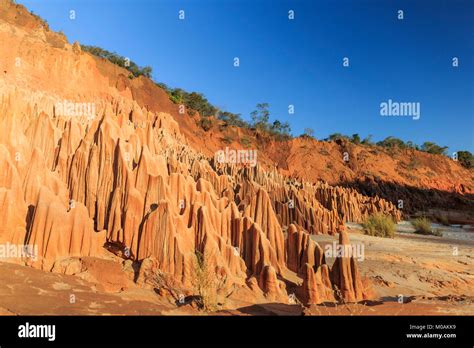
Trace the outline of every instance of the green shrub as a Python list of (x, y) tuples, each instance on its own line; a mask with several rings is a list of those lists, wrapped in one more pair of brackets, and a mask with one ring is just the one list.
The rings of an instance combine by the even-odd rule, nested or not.
[(467, 151), (458, 151), (457, 154), (459, 163), (466, 168), (470, 169), (473, 168), (474, 168), (474, 157), (471, 152)]
[(367, 235), (382, 237), (390, 238), (394, 238), (395, 234), (395, 224), (391, 216), (387, 216), (380, 213), (376, 213), (368, 218), (362, 225), (364, 230)]
[(209, 264), (207, 255), (196, 250), (195, 255), (196, 257), (194, 261), (194, 278), (192, 281), (197, 298), (198, 308), (206, 312), (214, 312), (223, 304), (219, 300), (219, 294), (225, 290), (227, 279), (227, 277), (219, 277), (216, 273), (214, 268)]
[(230, 112), (224, 111), (219, 111), (218, 115), (218, 119), (224, 122), (225, 126), (233, 126), (243, 128), (249, 128), (249, 124), (242, 119), (240, 114), (235, 114)]
[(411, 221), (411, 223), (415, 229), (415, 233), (425, 235), (434, 234), (432, 229), (431, 226), (431, 221), (425, 217), (421, 217)]
[(424, 142), (421, 147), (421, 151), (428, 152), (426, 153), (434, 154), (445, 155), (446, 153), (447, 147), (442, 147), (437, 145), (437, 144), (430, 142)]
[(350, 138), (347, 136), (340, 133), (332, 133), (334, 134), (330, 134), (329, 137), (324, 139), (326, 141), (330, 141), (345, 140), (350, 141)]
[(258, 103), (256, 107), (257, 107), (257, 110), (255, 110), (250, 113), (252, 122), (252, 126), (256, 129), (264, 132), (268, 132), (270, 128), (269, 119), (270, 114), (268, 109), (270, 104), (266, 103)]
[(290, 136), (291, 128), (288, 122), (283, 123), (278, 120), (275, 120), (269, 129), (269, 133), (276, 138), (276, 139), (281, 141), (290, 139)]
[(391, 136), (388, 137), (387, 137), (383, 140), (376, 143), (379, 147), (380, 146), (391, 149), (396, 148), (405, 149), (407, 146), (404, 141), (395, 137)]
[(361, 144), (370, 146), (373, 145), (372, 139), (372, 135), (369, 134), (367, 137), (362, 140)]
[(314, 130), (311, 128), (306, 128), (305, 127), (304, 132), (300, 137), (306, 138), (310, 138), (315, 139), (314, 134)]
[(355, 144), (359, 144), (361, 143), (361, 139), (359, 135), (360, 134), (353, 134), (351, 138), (351, 142)]
[(81, 45), (82, 51), (90, 53), (98, 57), (103, 58), (108, 60), (114, 64), (126, 69), (135, 77), (144, 76), (151, 79), (152, 73), (152, 68), (148, 66), (143, 67), (139, 67), (135, 62), (129, 60), (122, 56), (121, 56), (114, 52), (111, 52), (96, 46)]

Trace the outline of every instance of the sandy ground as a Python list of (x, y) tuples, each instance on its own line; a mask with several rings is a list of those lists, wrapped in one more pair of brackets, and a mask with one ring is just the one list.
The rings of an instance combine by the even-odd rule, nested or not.
[[(253, 304), (245, 303), (235, 303), (235, 309), (222, 310), (215, 314), (224, 315), (425, 315), (474, 315), (474, 232), (469, 229), (457, 227), (444, 228), (443, 237), (415, 235), (406, 223), (400, 223), (395, 239), (365, 236), (358, 225), (349, 224), (351, 245), (363, 245), (363, 252), (357, 253), (361, 275), (371, 278), (376, 295), (373, 300), (358, 304), (335, 304), (329, 303), (303, 308), (299, 305), (272, 303)], [(0, 315), (52, 315), (56, 314), (71, 315), (176, 315), (199, 314), (197, 310), (188, 306), (178, 306), (160, 297), (152, 290), (139, 288), (132, 283), (124, 289), (103, 286), (86, 278), (44, 272), (24, 266), (0, 262)], [(325, 235), (312, 236), (325, 250), (338, 238)], [(106, 269), (111, 265), (111, 261), (96, 259), (89, 263)], [(335, 259), (328, 257), (327, 262), (331, 265)]]
[[(351, 225), (351, 243), (364, 245), (363, 255), (358, 255), (361, 274), (371, 279), (378, 298), (363, 305), (345, 305), (338, 308), (323, 306), (313, 306), (309, 312), (313, 314), (350, 314), (439, 315), (474, 315), (474, 233), (471, 229), (456, 227), (433, 226), (443, 232), (443, 237), (416, 235), (408, 222), (402, 222), (397, 227), (396, 237), (392, 239), (368, 236), (363, 234), (358, 225)], [(313, 237), (324, 249), (334, 241), (335, 237), (318, 235)], [(328, 263), (332, 264), (335, 259), (327, 258)]]

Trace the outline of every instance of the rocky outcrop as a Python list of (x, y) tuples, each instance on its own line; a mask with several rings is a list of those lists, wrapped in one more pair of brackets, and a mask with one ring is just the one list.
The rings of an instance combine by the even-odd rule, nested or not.
[(289, 269), (299, 274), (305, 274), (304, 267), (306, 266), (317, 269), (321, 265), (325, 264), (325, 257), (322, 249), (315, 241), (311, 240), (310, 235), (302, 230), (298, 230), (298, 228), (293, 224), (288, 227), (287, 246), (287, 264)]
[(329, 274), (329, 269), (326, 263), (316, 268), (305, 263), (302, 270), (303, 276), (303, 282), (301, 290), (301, 295), (303, 303), (308, 305), (315, 304), (319, 304), (325, 302), (331, 302), (335, 301), (335, 296)]
[[(337, 298), (346, 302), (355, 302), (360, 301), (366, 298), (362, 281), (354, 256), (349, 256), (349, 249), (345, 249), (341, 256), (337, 257), (331, 270), (331, 275), (333, 286), (334, 286)], [(339, 238), (339, 246), (346, 247), (350, 247), (349, 238), (347, 232), (341, 231)]]
[[(345, 221), (360, 221), (373, 212), (383, 212), (399, 219), (399, 213), (392, 204), (381, 199), (362, 196), (354, 190), (330, 186), (321, 182), (311, 183), (290, 178), (275, 170), (269, 170), (259, 164), (255, 167), (220, 163), (190, 146), (180, 127), (170, 114), (151, 110), (136, 101), (148, 98), (136, 94), (126, 82), (110, 83), (126, 72), (106, 62), (101, 62), (57, 37), (35, 19), (20, 23), (7, 11), (20, 11), (19, 15), (26, 16), (20, 8), (8, 2), (8, 9), (0, 11), (0, 38), (9, 48), (0, 61), (1, 71), (8, 71), (0, 77), (0, 164), (3, 170), (0, 174), (0, 242), (34, 245), (38, 250), (38, 258), (31, 266), (58, 271), (70, 269), (57, 261), (69, 257), (102, 257), (107, 249), (135, 263), (146, 263), (137, 280), (142, 285), (158, 270), (171, 277), (184, 288), (191, 289), (196, 271), (196, 255), (204, 255), (206, 266), (220, 279), (225, 280), (225, 288), (246, 287), (255, 292), (260, 291), (270, 301), (289, 301), (285, 283), (289, 272), (302, 279), (301, 296), (306, 304), (334, 300), (333, 286), (340, 288), (345, 299), (357, 301), (364, 297), (354, 259), (340, 259), (330, 273), (320, 246), (310, 238), (312, 234), (343, 234), (342, 227)], [(77, 105), (94, 104), (94, 116), (63, 112), (67, 103)], [(14, 65), (17, 57), (21, 57), (19, 66)], [(151, 82), (132, 82), (145, 86)], [(103, 75), (106, 70), (113, 78)]]

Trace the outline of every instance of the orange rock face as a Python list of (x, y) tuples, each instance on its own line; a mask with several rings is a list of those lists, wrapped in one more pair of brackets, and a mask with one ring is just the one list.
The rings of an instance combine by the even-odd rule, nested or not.
[[(46, 270), (61, 269), (56, 262), (67, 257), (103, 256), (107, 247), (119, 250), (123, 257), (136, 261), (153, 260), (153, 267), (171, 276), (185, 288), (192, 289), (197, 253), (202, 254), (217, 277), (225, 279), (227, 288), (234, 286), (260, 290), (269, 301), (289, 301), (284, 279), (289, 271), (297, 274), (303, 281), (300, 287), (303, 303), (318, 303), (335, 300), (334, 286), (338, 287), (345, 301), (358, 301), (365, 298), (354, 258), (339, 258), (330, 272), (320, 246), (310, 238), (312, 234), (340, 234), (341, 244), (348, 243), (341, 227), (345, 221), (361, 221), (371, 213), (382, 212), (400, 219), (400, 213), (392, 203), (379, 198), (369, 198), (353, 190), (317, 182), (311, 183), (288, 178), (275, 170), (271, 171), (260, 165), (253, 167), (218, 163), (190, 145), (179, 124), (168, 113), (151, 111), (137, 101), (146, 98), (132, 93), (137, 86), (127, 86), (126, 71), (106, 62), (100, 62), (46, 28), (22, 8), (4, 0), (0, 0), (0, 41), (8, 46), (8, 50), (1, 49), (0, 104), (0, 242), (33, 245), (38, 247), (38, 259), (30, 265)], [(64, 112), (68, 105), (94, 104), (95, 115)], [(138, 280), (144, 284), (146, 275), (142, 272)], [(25, 21), (18, 21), (17, 16), (25, 17)]]
[[(345, 254), (337, 258), (331, 270), (332, 283), (335, 288), (337, 297), (347, 302), (357, 302), (367, 298), (363, 291), (364, 289), (356, 261), (354, 257)], [(349, 238), (346, 231), (341, 231), (339, 238), (339, 246), (349, 246)]]

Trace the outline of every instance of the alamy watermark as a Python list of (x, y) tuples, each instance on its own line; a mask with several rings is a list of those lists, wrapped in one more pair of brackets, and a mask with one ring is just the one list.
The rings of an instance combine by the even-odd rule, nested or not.
[(27, 321), (24, 325), (19, 325), (18, 330), (18, 338), (45, 338), (49, 341), (55, 341), (56, 333), (56, 327), (54, 324), (46, 325), (31, 324)]
[(251, 167), (255, 167), (257, 163), (257, 150), (244, 150), (242, 149), (238, 150), (234, 149), (230, 149), (226, 146), (225, 150), (220, 150), (215, 153), (215, 158), (218, 163), (223, 163), (240, 164), (247, 165)]
[(345, 245), (336, 243), (336, 240), (332, 244), (328, 244), (324, 246), (325, 251), (324, 252), (326, 257), (329, 258), (349, 257), (353, 257), (359, 261), (364, 261), (365, 257), (365, 244), (347, 244)]
[(93, 120), (96, 116), (96, 107), (95, 103), (88, 103), (84, 102), (80, 103), (75, 102), (71, 102), (66, 100), (55, 103), (55, 114), (59, 116), (76, 117), (85, 117), (89, 120)]
[(35, 261), (38, 259), (38, 245), (34, 245), (12, 244), (8, 242), (5, 244), (0, 244), (0, 259), (19, 258), (29, 258)]
[(421, 115), (421, 109), (420, 102), (396, 102), (389, 99), (387, 100), (389, 101), (380, 103), (380, 116), (405, 116), (412, 117), (413, 120), (418, 120)]

